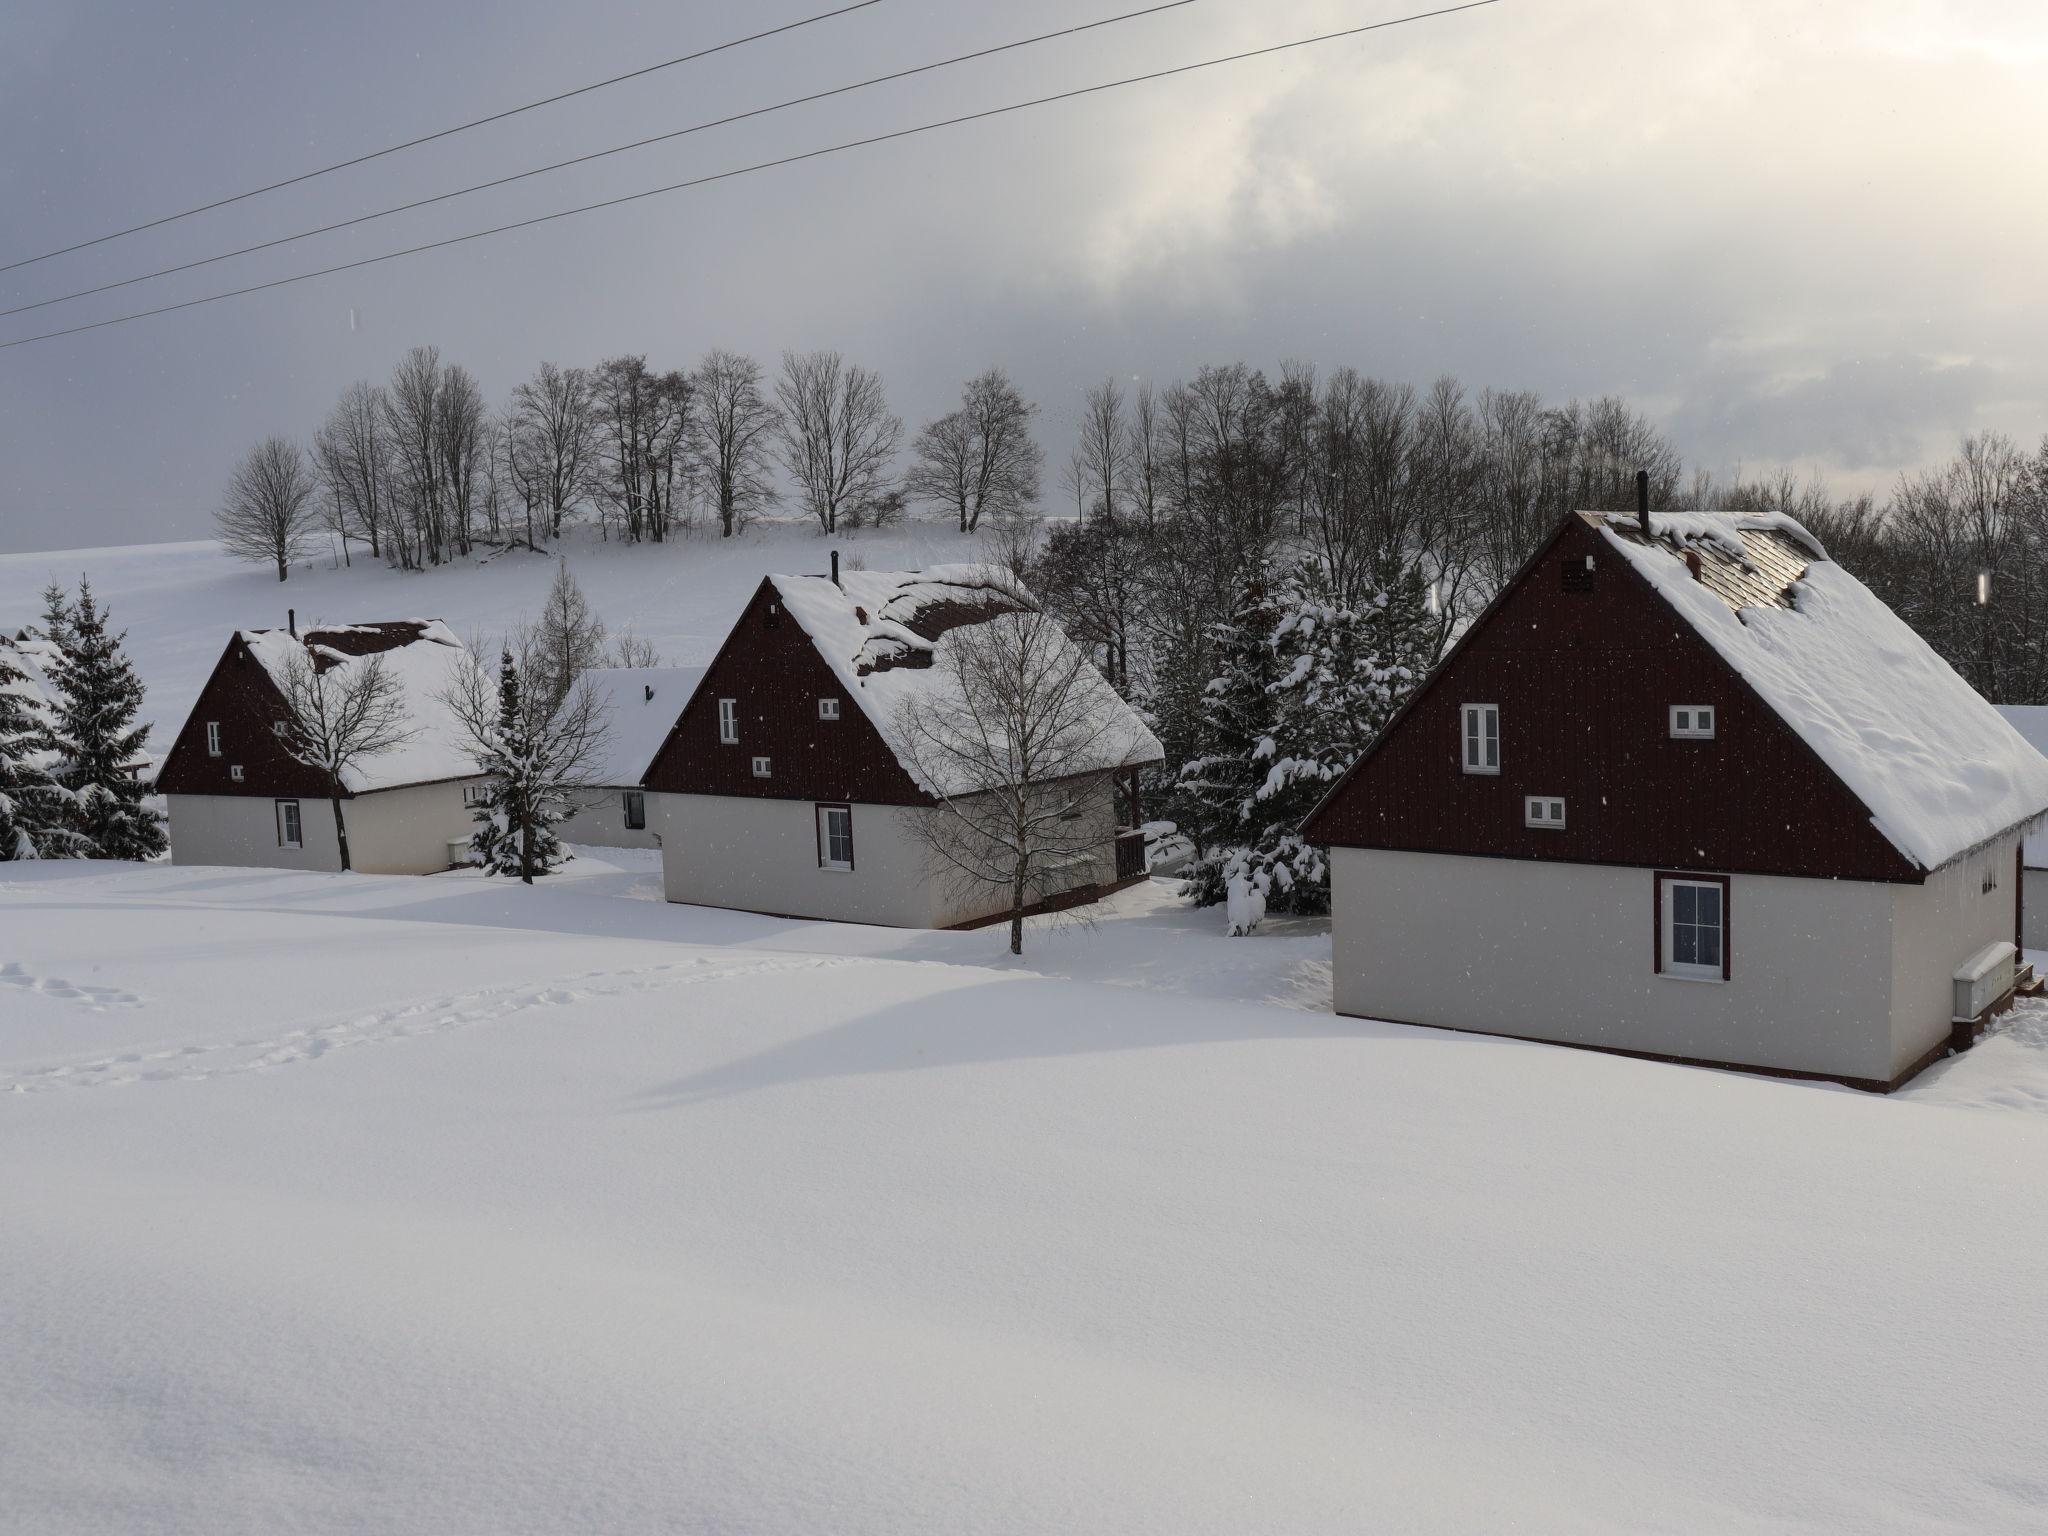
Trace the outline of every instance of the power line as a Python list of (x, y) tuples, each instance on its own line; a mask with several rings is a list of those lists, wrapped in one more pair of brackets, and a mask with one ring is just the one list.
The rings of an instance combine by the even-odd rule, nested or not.
[(3, 318), (115, 290), (325, 234), (679, 138), (884, 84), (1194, 4), (1197, 0), (1166, 0), (1142, 9), (1025, 38), (805, 95), (494, 179), (222, 253), (0, 311)]
[(1502, 0), (1469, 0), (1463, 3), (1137, 75), (819, 148), (406, 248), (176, 303), (53, 331), (0, 342), (1, 350), (104, 328), (213, 303), (512, 232), (563, 219), (859, 149), (1118, 89), (1307, 47), (1498, 4)]
[(155, 228), (413, 148), (666, 69), (711, 56), (872, 6), (882, 0), (857, 0), (838, 8), (540, 99), (188, 209), (0, 266), (0, 274)]

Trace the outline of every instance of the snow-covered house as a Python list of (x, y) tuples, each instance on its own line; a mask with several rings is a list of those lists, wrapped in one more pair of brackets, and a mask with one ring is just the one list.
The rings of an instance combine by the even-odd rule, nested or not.
[(609, 847), (658, 847), (659, 836), (650, 823), (644, 779), (657, 751), (675, 724), (706, 669), (697, 668), (615, 668), (586, 671), (581, 678), (596, 694), (604, 730), (595, 761), (584, 770), (589, 787), (580, 792), (575, 813), (555, 829), (564, 842)]
[[(847, 572), (841, 577), (769, 575), (754, 592), (647, 772), (668, 900), (785, 915), (909, 927), (965, 926), (992, 919), (1007, 909), (1006, 892), (963, 889), (934, 865), (917, 823), (962, 786), (933, 782), (915, 766), (902, 732), (903, 712), (913, 699), (950, 703), (959, 686), (945, 662), (948, 638), (1035, 605), (1020, 585), (993, 566), (950, 565), (919, 572)], [(1072, 779), (1087, 786), (1084, 834), (1071, 840), (1098, 851), (1069, 865), (1045, 905), (1086, 901), (1144, 875), (1143, 833), (1118, 827), (1115, 780), (1163, 757), (1157, 740), (1116, 692), (1090, 669), (1087, 698), (1093, 738)]]
[(1892, 1088), (1971, 1033), (2028, 978), (2016, 962), (2021, 837), (2048, 806), (2048, 762), (1796, 522), (1777, 516), (1582, 513), (1567, 517), (1306, 823), (1307, 835), (1333, 846), (1334, 994), (1339, 1013)]
[(297, 650), (322, 672), (379, 656), (400, 684), (410, 739), (391, 752), (365, 759), (347, 770), (341, 799), (353, 869), (363, 873), (422, 874), (450, 868), (473, 829), (469, 806), (483, 782), (468, 752), (459, 720), (446, 700), (467, 657), (457, 636), (438, 620), (410, 620), (287, 630), (241, 630), (233, 634), (158, 773), (158, 789), (166, 796), (173, 863), (339, 870), (340, 856), (334, 805), (324, 774), (294, 758), (281, 738), (288, 712), (284, 687), (288, 658)]
[[(2022, 854), (2023, 946), (2031, 950), (2048, 949), (2048, 828), (2036, 828), (2025, 837)], [(2048, 705), (2002, 705), (1998, 712), (2038, 751), (2048, 755)]]

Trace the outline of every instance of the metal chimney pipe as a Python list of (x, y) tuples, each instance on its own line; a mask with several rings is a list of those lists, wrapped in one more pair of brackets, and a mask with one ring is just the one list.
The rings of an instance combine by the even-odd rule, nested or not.
[(835, 586), (840, 586), (840, 565), (839, 552), (835, 549), (830, 552), (830, 578)]
[(297, 638), (295, 609), (288, 609), (288, 628), (289, 632), (293, 638)]
[(1639, 470), (1636, 475), (1636, 484), (1640, 530), (1646, 539), (1651, 535), (1649, 492), (1649, 474), (1647, 470)]

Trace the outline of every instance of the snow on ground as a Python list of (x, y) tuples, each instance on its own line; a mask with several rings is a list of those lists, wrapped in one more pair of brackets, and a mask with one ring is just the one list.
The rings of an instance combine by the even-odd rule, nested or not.
[[(492, 640), (538, 611), (554, 571), (552, 558), (518, 550), (424, 572), (395, 572), (357, 552), (354, 566), (330, 570), (326, 559), (295, 568), (285, 584), (266, 569), (231, 561), (210, 540), (186, 543), (0, 555), (0, 632), (11, 634), (41, 614), (41, 590), (53, 580), (72, 588), (86, 574), (117, 627), (125, 628), (147, 692), (144, 716), (155, 724), (151, 746), (162, 754), (169, 746), (234, 628), (282, 627), (291, 608), (303, 625), (417, 618), (442, 618), (462, 640)], [(589, 530), (577, 530), (560, 546), (596, 612), (615, 631), (630, 627), (657, 646), (668, 666), (707, 663), (755, 586), (766, 574), (823, 572), (834, 546), (846, 561), (874, 569), (916, 568), (976, 557), (980, 544), (937, 523), (916, 522), (892, 530), (841, 535), (829, 542), (810, 524), (776, 520), (725, 541), (698, 529), (662, 546), (602, 543)]]
[[(601, 854), (531, 891), (469, 875), (416, 880), (106, 865), (15, 866), (0, 883), (0, 1528), (62, 1532), (612, 1532), (2011, 1531), (2048, 1529), (2048, 1336), (2038, 1313), (2048, 1255), (2048, 1118), (1856, 1094), (1512, 1042), (1345, 1021), (1308, 1008), (1328, 946), (1312, 929), (1232, 941), (1141, 887), (1088, 927), (1034, 932), (1021, 963), (1003, 957), (1001, 933), (925, 934), (785, 922), (662, 904), (645, 856)], [(1988, 1103), (1965, 1069), (2029, 1046), (2017, 1026), (1937, 1076), (1931, 1087)]]

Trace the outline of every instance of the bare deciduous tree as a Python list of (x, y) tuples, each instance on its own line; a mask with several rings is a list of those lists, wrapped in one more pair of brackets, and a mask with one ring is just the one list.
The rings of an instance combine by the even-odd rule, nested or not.
[(968, 893), (1000, 892), (1008, 899), (1010, 953), (1021, 954), (1025, 911), (1036, 902), (1072, 886), (1075, 864), (1101, 859), (1115, 834), (1103, 727), (1106, 685), (1089, 660), (1047, 613), (1028, 608), (947, 632), (933, 661), (948, 686), (910, 696), (897, 713), (897, 732), (916, 777), (941, 792), (935, 809), (910, 813), (907, 825), (937, 873)]
[(214, 518), (218, 537), (231, 554), (253, 562), (274, 564), (280, 582), (287, 580), (290, 561), (304, 552), (316, 526), (315, 484), (299, 445), (279, 435), (261, 441), (239, 464), (230, 479), (224, 502)]
[(947, 506), (957, 514), (960, 532), (975, 532), (984, 517), (1010, 517), (1027, 513), (1038, 500), (1043, 453), (1029, 431), (1035, 407), (1024, 400), (1003, 370), (995, 367), (967, 383), (960, 408), (925, 425), (915, 441), (916, 460), (905, 486), (913, 497)]
[(888, 410), (881, 376), (857, 365), (847, 365), (836, 351), (819, 351), (806, 354), (785, 353), (777, 390), (783, 463), (798, 486), (807, 507), (825, 533), (837, 532), (842, 514), (858, 519), (887, 492), (889, 468), (901, 439), (902, 421)]
[(508, 448), (524, 491), (530, 489), (529, 505), (546, 513), (546, 537), (560, 538), (564, 517), (584, 487), (595, 440), (590, 376), (581, 368), (564, 369), (543, 361), (532, 379), (514, 388), (509, 426), (513, 441)]
[(367, 542), (373, 557), (382, 557), (386, 518), (389, 514), (391, 466), (386, 427), (387, 411), (382, 390), (361, 380), (346, 388), (315, 438), (315, 463), (343, 531), (344, 553), (348, 531)]
[(355, 765), (390, 752), (410, 741), (417, 732), (408, 728), (403, 688), (381, 654), (334, 663), (295, 645), (285, 658), (281, 688), (287, 712), (280, 740), (292, 758), (320, 772), (326, 781), (331, 802), (342, 871), (351, 870), (352, 864), (342, 807), (347, 772)]
[(691, 428), (688, 447), (691, 460), (705, 480), (704, 492), (717, 512), (722, 537), (731, 537), (753, 512), (774, 503), (775, 491), (769, 464), (769, 450), (777, 425), (777, 408), (763, 393), (760, 367), (752, 358), (723, 349), (708, 354), (693, 375), (698, 406)]

